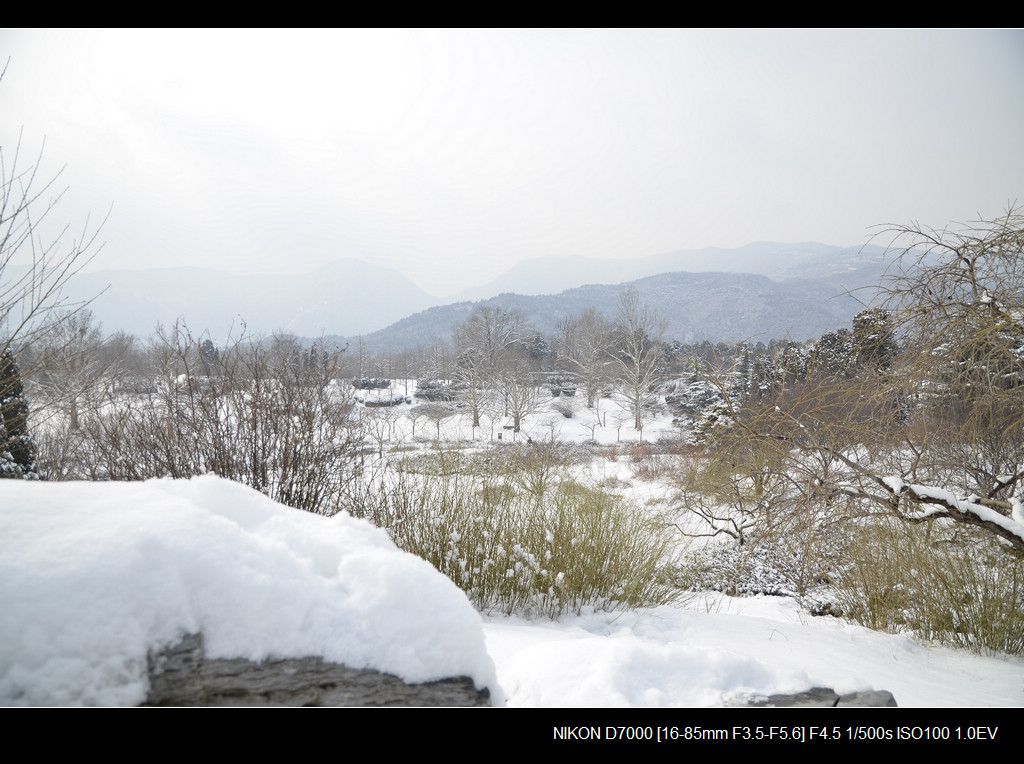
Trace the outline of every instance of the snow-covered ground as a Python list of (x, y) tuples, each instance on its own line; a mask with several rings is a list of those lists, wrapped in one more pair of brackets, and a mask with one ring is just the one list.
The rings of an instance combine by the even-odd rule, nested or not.
[(987, 658), (948, 648), (921, 645), (906, 637), (879, 633), (829, 617), (810, 617), (793, 599), (777, 597), (733, 598), (715, 595), (683, 607), (666, 606), (641, 612), (605, 613), (564, 617), (556, 623), (528, 622), (513, 618), (490, 618), (485, 623), (488, 650), (498, 667), (498, 676), (510, 707), (717, 707), (756, 696), (798, 692), (815, 687), (829, 687), (840, 693), (875, 689), (891, 691), (900, 708), (1024, 707), (1024, 658)]
[[(581, 391), (571, 396), (552, 397), (546, 387), (538, 391), (535, 407), (524, 417), (519, 434), (509, 431), (512, 419), (500, 413), (500, 401), (495, 401), (495, 407), (484, 407), (479, 428), (473, 428), (467, 408), (453, 409), (453, 416), (442, 420), (438, 428), (430, 419), (421, 418), (415, 427), (415, 439), (426, 442), (438, 439), (443, 442), (477, 442), (482, 443), (513, 440), (543, 442), (554, 440), (571, 443), (594, 442), (603, 445), (632, 443), (679, 436), (682, 432), (672, 423), (672, 417), (664, 407), (646, 411), (642, 419), (645, 428), (641, 431), (634, 430), (633, 415), (617, 397), (598, 398), (593, 409), (586, 408), (586, 395)], [(389, 443), (408, 442), (413, 439), (413, 425), (410, 414), (421, 401), (415, 397), (416, 380), (395, 380), (390, 388), (354, 391), (357, 400), (361, 403), (410, 398), (412, 402), (384, 408), (367, 408), (362, 405), (357, 406), (357, 412), (365, 421), (386, 420), (391, 425), (381, 429)], [(569, 411), (573, 416), (567, 417), (562, 411)]]
[(449, 675), (469, 675), (513, 707), (721, 706), (737, 698), (827, 686), (839, 691), (890, 689), (901, 707), (1024, 706), (1024, 658), (984, 658), (962, 651), (921, 645), (905, 637), (877, 633), (830, 618), (812, 618), (786, 598), (697, 598), (685, 606), (568, 617), (555, 622), (479, 616), (455, 587), (424, 562), (396, 550), (381, 530), (343, 515), (328, 519), (277, 505), (256, 492), (214, 477), (183, 481), (156, 480), (143, 483), (34, 483), (0, 480), (0, 702), (9, 705), (137, 704), (145, 695), (145, 650), (174, 640), (184, 632), (203, 631), (211, 655), (248, 657), (317, 655), (359, 666), (373, 666), (416, 682)]

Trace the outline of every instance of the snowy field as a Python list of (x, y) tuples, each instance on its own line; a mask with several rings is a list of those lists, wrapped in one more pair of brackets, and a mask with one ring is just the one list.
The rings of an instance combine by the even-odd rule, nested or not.
[[(0, 702), (6, 705), (126, 705), (145, 698), (145, 653), (188, 632), (203, 631), (210, 655), (253, 658), (311, 655), (389, 672), (415, 682), (462, 674), (491, 689), (497, 704), (517, 708), (620, 708), (723, 707), (752, 698), (825, 686), (840, 692), (889, 690), (902, 708), (1024, 707), (1024, 658), (986, 657), (877, 632), (830, 617), (812, 617), (791, 598), (695, 594), (683, 604), (638, 611), (600, 612), (535, 621), (477, 613), (454, 585), (422, 560), (398, 551), (382, 531), (343, 514), (329, 519), (278, 505), (251, 489), (209, 476), (185, 481), (155, 480), (142, 483), (33, 483), (0, 480)], [(621, 408), (605, 399), (598, 416), (583, 407), (568, 419), (544, 401), (515, 438), (627, 444), (640, 438)], [(591, 469), (645, 501), (657, 497), (658, 484), (637, 480), (627, 450), (595, 461)], [(464, 414), (441, 422), (441, 440), (491, 442), (512, 437), (499, 417), (474, 431)], [(412, 442), (408, 403), (398, 407), (363, 410), (364, 417), (392, 417), (382, 436), (388, 448)], [(678, 434), (665, 413), (651, 418), (642, 438)], [(416, 436), (421, 448), (437, 431), (434, 422), (418, 422)]]
[(510, 707), (717, 707), (742, 698), (827, 686), (839, 691), (889, 689), (902, 707), (991, 707), (1024, 705), (1024, 659), (985, 658), (804, 614), (792, 599), (709, 597), (682, 607), (564, 617), (557, 622), (478, 616), (456, 587), (422, 561), (395, 550), (382, 531), (343, 515), (328, 519), (277, 505), (254, 491), (210, 476), (186, 481), (45, 484), (4, 481), (0, 485), (0, 582), (0, 699), (7, 705), (113, 705), (138, 703), (145, 695), (145, 652), (188, 632), (203, 631), (211, 655), (250, 657), (316, 655), (360, 666), (373, 666), (417, 682), (449, 675), (469, 675)]
[[(638, 431), (633, 428), (633, 416), (622, 402), (613, 397), (598, 397), (594, 409), (588, 409), (583, 391), (571, 396), (551, 397), (547, 390), (542, 388), (530, 413), (524, 417), (520, 433), (511, 432), (512, 419), (494, 408), (486, 408), (481, 417), (481, 426), (473, 429), (470, 415), (464, 409), (443, 420), (436, 427), (434, 421), (422, 416), (414, 426), (410, 415), (421, 402), (415, 398), (416, 380), (396, 380), (391, 388), (356, 391), (360, 404), (411, 398), (413, 403), (402, 403), (393, 407), (369, 408), (359, 405), (357, 409), (373, 439), (376, 432), (382, 433), (385, 441), (392, 444), (405, 443), (415, 440), (424, 443), (439, 440), (446, 443), (493, 443), (507, 440), (546, 442), (554, 440), (571, 443), (593, 442), (601, 445), (624, 444), (679, 436), (681, 432), (663, 406), (646, 412), (643, 418), (644, 430)], [(568, 418), (563, 411), (571, 412)]]

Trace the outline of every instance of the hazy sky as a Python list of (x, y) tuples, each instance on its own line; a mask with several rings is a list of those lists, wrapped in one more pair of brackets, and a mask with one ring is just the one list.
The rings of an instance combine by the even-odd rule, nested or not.
[(11, 58), (0, 92), (0, 145), (8, 166), (22, 130), (22, 162), (36, 157), (45, 139), (44, 172), (67, 165), (60, 183), (71, 187), (58, 215), (79, 228), (87, 211), (100, 218), (114, 204), (94, 268), (140, 268), (173, 265), (217, 266), (230, 271), (301, 272), (338, 257), (354, 257), (400, 270), (432, 294), (444, 295), (491, 280), (521, 260), (552, 254), (626, 258), (707, 246), (733, 247), (760, 240), (862, 245), (874, 224), (917, 220), (932, 225), (996, 215), (1024, 193), (1024, 31), (598, 31), (584, 30), (382, 31), (0, 30), (0, 67)]

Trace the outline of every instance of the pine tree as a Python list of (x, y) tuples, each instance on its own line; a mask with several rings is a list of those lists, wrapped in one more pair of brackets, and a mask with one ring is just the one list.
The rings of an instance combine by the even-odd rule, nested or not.
[(214, 344), (209, 338), (203, 340), (200, 346), (200, 357), (206, 376), (214, 376), (217, 371), (219, 363), (219, 353)]
[(857, 362), (861, 367), (884, 370), (889, 368), (897, 353), (898, 347), (891, 316), (887, 310), (879, 308), (860, 311), (853, 319), (853, 328), (857, 346)]
[(8, 348), (0, 357), (0, 478), (14, 478), (37, 479), (35, 445), (28, 434), (27, 423), (29, 409), (23, 394), (23, 387), (18, 366), (11, 352)]

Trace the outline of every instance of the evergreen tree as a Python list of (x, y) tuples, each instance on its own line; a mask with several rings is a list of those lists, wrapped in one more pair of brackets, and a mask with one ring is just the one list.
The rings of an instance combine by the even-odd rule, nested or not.
[(856, 338), (849, 330), (842, 328), (835, 332), (828, 331), (824, 333), (814, 346), (812, 363), (816, 371), (824, 377), (841, 378), (849, 378), (855, 376), (857, 369), (857, 360), (858, 350)]
[(203, 367), (206, 376), (212, 376), (216, 373), (219, 362), (219, 353), (211, 339), (206, 338), (200, 345), (200, 357)]
[(889, 368), (897, 353), (898, 349), (895, 333), (889, 312), (880, 307), (859, 312), (853, 319), (853, 329), (857, 345), (857, 362), (861, 367), (879, 370), (885, 370)]
[(35, 446), (27, 431), (28, 406), (23, 394), (23, 387), (18, 366), (11, 352), (8, 348), (0, 357), (0, 478), (14, 478), (37, 479)]

